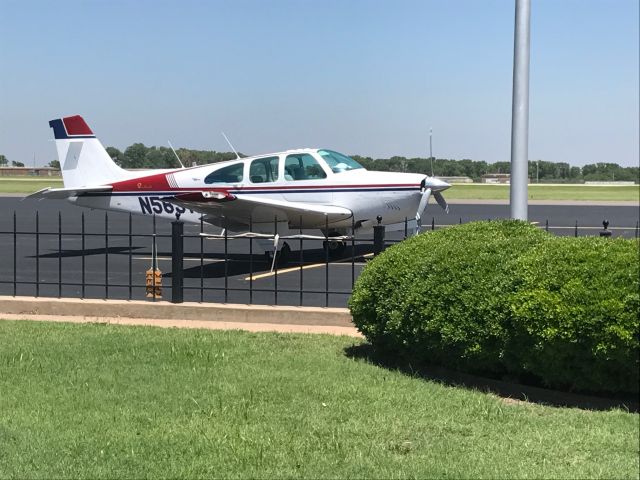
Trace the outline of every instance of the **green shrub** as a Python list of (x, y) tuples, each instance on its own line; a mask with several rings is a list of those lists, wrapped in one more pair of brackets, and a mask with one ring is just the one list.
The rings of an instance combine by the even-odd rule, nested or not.
[(639, 331), (638, 315), (640, 310), (638, 244), (632, 240), (591, 238), (552, 238), (521, 257), (517, 264), (519, 287), (511, 299), (510, 339), (505, 357), (515, 359), (523, 371), (532, 373), (551, 385), (570, 389), (637, 392), (639, 379), (638, 363)]
[(512, 278), (518, 256), (547, 237), (546, 233), (528, 223), (512, 221), (471, 223), (414, 237), (387, 250), (368, 265), (359, 278), (350, 301), (350, 305), (355, 324), (372, 343), (409, 354), (412, 359), (425, 360), (471, 371), (502, 371), (499, 355), (504, 347), (503, 319), (509, 308), (502, 299), (512, 288)]
[[(519, 375), (534, 374), (549, 386), (591, 390), (638, 391), (631, 383), (637, 378), (638, 300), (638, 280), (637, 243), (627, 240), (571, 239), (551, 236), (526, 222), (512, 221), (492, 221), (472, 223), (414, 237), (385, 251), (370, 263), (357, 281), (350, 303), (354, 323), (373, 345), (402, 355), (412, 362), (428, 362), (470, 372)], [(561, 296), (549, 292), (540, 277), (548, 274), (569, 288)], [(589, 264), (576, 252), (585, 250), (581, 246), (592, 243), (600, 249), (589, 258), (602, 257), (604, 264)], [(570, 302), (584, 297), (580, 317)], [(610, 312), (598, 315), (597, 320), (585, 320), (591, 312)], [(548, 308), (557, 313), (549, 317)]]

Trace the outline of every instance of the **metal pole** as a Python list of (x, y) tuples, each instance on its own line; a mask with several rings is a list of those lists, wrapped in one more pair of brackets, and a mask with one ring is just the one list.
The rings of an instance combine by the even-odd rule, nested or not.
[(183, 303), (183, 281), (184, 277), (183, 264), (184, 247), (183, 228), (183, 223), (179, 221), (171, 222), (172, 228), (172, 303)]
[(430, 134), (429, 138), (430, 148), (430, 153), (431, 171), (431, 175), (433, 178), (434, 174), (433, 163), (432, 144), (432, 128), (430, 128)]
[(515, 17), (514, 47), (513, 90), (512, 113), (511, 164), (510, 201), (511, 209), (511, 218), (523, 220), (527, 220), (528, 214), (528, 203), (527, 199), (528, 193), (528, 135), (529, 89), (530, 17), (530, 0), (516, 0)]
[(373, 247), (374, 253), (374, 257), (381, 253), (384, 249), (385, 230), (385, 226), (381, 224), (382, 218), (381, 216), (377, 216), (378, 224), (373, 227), (374, 238)]

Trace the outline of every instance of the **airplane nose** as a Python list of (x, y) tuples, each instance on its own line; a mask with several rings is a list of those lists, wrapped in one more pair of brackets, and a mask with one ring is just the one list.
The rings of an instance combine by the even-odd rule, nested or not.
[(444, 181), (434, 177), (424, 177), (423, 184), (426, 188), (430, 188), (434, 191), (443, 191), (451, 187), (451, 185)]
[(438, 179), (438, 181), (440, 184), (440, 186), (441, 190), (445, 190), (451, 187), (451, 185), (444, 181)]

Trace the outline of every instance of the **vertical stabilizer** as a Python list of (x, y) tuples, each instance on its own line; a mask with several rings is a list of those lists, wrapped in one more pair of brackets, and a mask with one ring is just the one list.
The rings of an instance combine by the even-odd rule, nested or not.
[(114, 163), (103, 146), (81, 116), (77, 115), (51, 120), (48, 125), (53, 128), (56, 146), (65, 188), (86, 187), (96, 185), (107, 185), (130, 177), (129, 173)]

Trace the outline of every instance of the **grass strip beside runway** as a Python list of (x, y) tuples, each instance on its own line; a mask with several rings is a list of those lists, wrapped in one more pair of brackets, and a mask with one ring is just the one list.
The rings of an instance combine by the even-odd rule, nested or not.
[(61, 177), (15, 177), (17, 178), (0, 177), (0, 193), (13, 194), (27, 194), (32, 193), (47, 187), (62, 188), (63, 184)]
[(361, 342), (352, 338), (314, 335), (166, 329), (101, 325), (80, 325), (1, 321), (0, 334), (0, 478), (152, 478), (156, 477), (301, 478), (513, 477), (548, 478), (632, 478), (638, 475), (638, 415), (620, 411), (594, 412), (504, 401), (496, 396), (430, 382), (348, 357), (345, 350)]
[[(528, 200), (590, 201), (640, 201), (640, 186), (634, 185), (611, 186), (607, 185), (551, 185), (537, 184), (528, 186)], [(509, 200), (510, 185), (472, 184), (455, 184), (445, 192), (446, 199), (471, 200)]]

